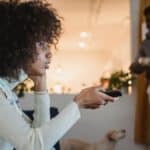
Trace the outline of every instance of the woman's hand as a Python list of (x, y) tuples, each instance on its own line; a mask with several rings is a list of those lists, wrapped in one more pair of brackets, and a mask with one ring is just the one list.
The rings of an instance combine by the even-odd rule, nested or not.
[(114, 98), (105, 94), (101, 92), (100, 91), (100, 87), (88, 87), (90, 88), (86, 88), (82, 90), (81, 91), (78, 95), (75, 96), (74, 100), (78, 105), (81, 108), (86, 108), (95, 109), (100, 107), (100, 105), (104, 105), (108, 103), (109, 102), (113, 102), (114, 100)]
[(46, 91), (47, 90), (46, 81), (46, 72), (45, 74), (39, 75), (29, 75), (29, 77), (34, 83), (34, 91)]

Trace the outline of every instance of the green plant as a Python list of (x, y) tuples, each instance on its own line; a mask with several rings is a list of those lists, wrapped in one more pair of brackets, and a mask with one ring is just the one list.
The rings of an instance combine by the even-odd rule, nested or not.
[(122, 71), (124, 70), (118, 70), (120, 71), (116, 71), (112, 73), (109, 79), (108, 89), (110, 90), (115, 89), (121, 89), (123, 87), (127, 87), (131, 86), (132, 82), (133, 82), (134, 78), (131, 73), (127, 72)]
[(27, 92), (34, 90), (33, 89), (33, 85), (31, 80), (30, 79), (26, 79), (25, 81), (17, 85), (15, 89), (14, 89), (16, 93), (18, 96), (19, 97), (23, 97), (26, 91)]

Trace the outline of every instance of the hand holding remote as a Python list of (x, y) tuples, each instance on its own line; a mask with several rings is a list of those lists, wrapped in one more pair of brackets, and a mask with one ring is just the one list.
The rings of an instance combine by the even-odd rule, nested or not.
[[(101, 92), (112, 97), (114, 97), (114, 100), (118, 100), (118, 98), (122, 96), (122, 93), (118, 90), (110, 90), (106, 91), (100, 90), (100, 92)], [(105, 101), (103, 105), (106, 105), (107, 103), (107, 101)]]
[(108, 95), (103, 92), (100, 92), (100, 87), (89, 87), (84, 89), (83, 89), (74, 97), (74, 101), (77, 103), (80, 108), (86, 108), (95, 109), (100, 107), (100, 105), (104, 105), (104, 103), (111, 102), (115, 101), (114, 100), (114, 98), (113, 97)]

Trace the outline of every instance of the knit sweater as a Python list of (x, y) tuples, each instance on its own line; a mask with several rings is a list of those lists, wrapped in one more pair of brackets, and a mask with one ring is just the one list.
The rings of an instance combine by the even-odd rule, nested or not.
[(48, 150), (53, 149), (53, 147), (58, 140), (75, 124), (80, 117), (80, 114), (79, 109), (76, 103), (72, 102), (61, 112), (56, 117), (51, 120), (49, 115), (50, 99), (49, 95), (47, 91), (35, 92), (34, 101), (34, 120), (32, 121), (25, 115), (17, 105), (16, 103), (17, 97), (13, 91), (12, 91), (15, 86), (21, 82), (27, 77), (26, 74), (23, 73), (22, 72), (18, 81), (9, 81), (3, 78), (0, 78), (0, 150), (12, 150), (14, 146), (17, 150)]

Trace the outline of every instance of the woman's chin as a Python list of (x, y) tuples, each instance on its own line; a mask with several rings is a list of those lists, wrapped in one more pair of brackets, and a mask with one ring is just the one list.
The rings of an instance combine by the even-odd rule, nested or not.
[(46, 73), (46, 69), (42, 69), (41, 71), (37, 72), (37, 75), (45, 75)]

